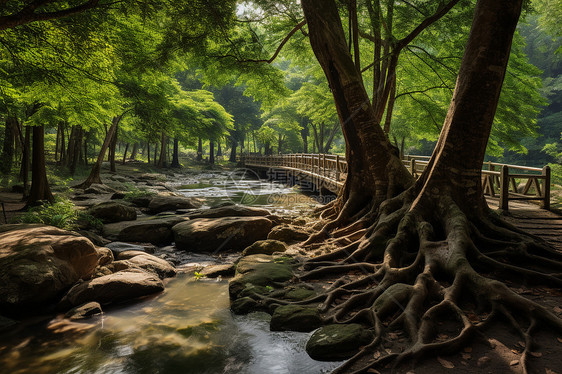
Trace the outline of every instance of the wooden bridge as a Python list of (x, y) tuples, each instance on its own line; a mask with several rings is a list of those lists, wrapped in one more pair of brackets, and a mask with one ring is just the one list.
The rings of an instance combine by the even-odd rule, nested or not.
[[(248, 155), (242, 157), (243, 164), (249, 168), (278, 172), (283, 170), (285, 177), (294, 182), (301, 182), (311, 183), (319, 191), (324, 189), (337, 194), (343, 186), (347, 175), (347, 162), (343, 156), (328, 154), (280, 154), (270, 156)], [(550, 169), (548, 165), (541, 168), (485, 162), (482, 171), (482, 185), (485, 194), (493, 199), (498, 198), (498, 206), (504, 210), (508, 210), (509, 201), (538, 201), (542, 209), (550, 210)], [(413, 176), (418, 178), (426, 167), (429, 161), (430, 156), (421, 156), (409, 155), (404, 157), (403, 162)]]

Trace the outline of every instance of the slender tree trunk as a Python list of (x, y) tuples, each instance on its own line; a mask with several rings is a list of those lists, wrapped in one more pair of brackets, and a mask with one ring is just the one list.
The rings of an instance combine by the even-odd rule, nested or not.
[(46, 172), (44, 143), (44, 126), (33, 126), (33, 139), (32, 162), (32, 183), (27, 206), (33, 206), (39, 201), (45, 200), (51, 203), (54, 203), (54, 198), (50, 190)]
[(147, 143), (147, 152), (148, 164), (152, 163), (151, 162), (150, 157), (150, 143)]
[(210, 165), (214, 165), (215, 163), (215, 157), (214, 146), (214, 142), (215, 141), (211, 140), (209, 146), (210, 146), (209, 155), (209, 163)]
[(81, 151), (82, 140), (82, 136), (83, 132), (82, 128), (78, 126), (73, 126), (71, 134), (71, 140), (69, 141), (68, 158), (69, 164), (69, 168), (71, 175), (74, 175), (77, 167)]
[(308, 125), (305, 125), (301, 131), (301, 137), (303, 141), (303, 153), (308, 153), (308, 133), (309, 135)]
[(84, 166), (88, 167), (88, 141), (91, 135), (91, 131), (89, 131), (85, 133), (84, 140), (84, 147), (83, 156)]
[(198, 144), (197, 155), (196, 160), (198, 161), (202, 161), (203, 150), (202, 143), (202, 139), (200, 138), (198, 138)]
[(5, 126), (4, 139), (1, 157), (0, 160), (0, 172), (6, 175), (10, 173), (12, 168), (14, 156), (14, 147), (16, 131), (17, 121), (16, 117), (8, 117), (5, 122)]
[(58, 158), (60, 142), (60, 122), (57, 126), (56, 140), (55, 147), (55, 156), (54, 154), (55, 162), (58, 166), (59, 164), (59, 158)]
[(126, 161), (126, 156), (128, 151), (129, 145), (129, 143), (126, 143), (126, 144), (123, 156), (122, 164), (125, 165)]
[[(216, 156), (218, 157), (222, 157), (222, 152), (221, 143), (219, 142), (218, 141), (217, 150)], [(255, 149), (255, 145), (254, 143), (254, 147)]]
[(29, 187), (29, 179), (30, 161), (31, 135), (31, 131), (29, 126), (25, 126), (25, 137), (24, 142), (22, 159), (20, 173), (21, 180), (23, 181), (24, 191), (24, 198), (28, 197)]
[(178, 168), (180, 167), (179, 158), (179, 142), (178, 138), (174, 138), (173, 147), (172, 158), (171, 167), (174, 168)]
[(164, 168), (167, 167), (167, 154), (166, 147), (167, 139), (166, 134), (162, 131), (161, 137), (160, 154), (157, 166), (160, 168)]
[(101, 148), (96, 161), (93, 166), (89, 175), (86, 180), (81, 184), (75, 187), (85, 189), (89, 187), (94, 183), (99, 184), (103, 184), (100, 175), (102, 165), (105, 154), (108, 149), (110, 144), (114, 138), (114, 134), (117, 130), (118, 124), (122, 117), (122, 115), (113, 118), (112, 123), (107, 133), (103, 144)]
[(109, 152), (110, 172), (116, 173), (116, 165), (115, 161), (116, 153), (116, 149), (118, 133), (118, 125), (114, 130), (113, 134), (109, 147)]

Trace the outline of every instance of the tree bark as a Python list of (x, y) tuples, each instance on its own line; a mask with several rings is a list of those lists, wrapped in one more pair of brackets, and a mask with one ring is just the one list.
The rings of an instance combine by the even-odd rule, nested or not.
[(198, 144), (197, 155), (196, 160), (198, 161), (202, 161), (203, 150), (202, 143), (202, 139), (200, 138), (198, 138)]
[(133, 146), (132, 151), (130, 157), (130, 158), (133, 162), (136, 158), (138, 151), (139, 146), (138, 142), (135, 142)]
[[(118, 134), (118, 124), (113, 132), (113, 135), (110, 143), (109, 146), (109, 152), (110, 172), (116, 173), (116, 165), (115, 161), (116, 153), (116, 149)], [(117, 125), (119, 122), (118, 120)]]
[(165, 168), (168, 166), (167, 161), (167, 152), (166, 148), (167, 138), (166, 134), (162, 131), (161, 137), (160, 154), (157, 166), (160, 168)]
[(37, 204), (37, 202), (45, 200), (51, 203), (54, 203), (54, 198), (50, 190), (46, 172), (44, 143), (44, 126), (33, 126), (33, 137), (32, 144), (33, 142), (32, 157), (32, 183), (28, 201), (26, 205), (31, 206)]
[(3, 174), (8, 175), (11, 171), (13, 165), (14, 151), (14, 146), (16, 133), (17, 119), (14, 117), (8, 117), (5, 122), (5, 126), (4, 139), (1, 157), (0, 160), (0, 172)]
[(29, 176), (30, 164), (31, 132), (29, 126), (25, 126), (25, 135), (23, 149), (22, 153), (23, 151), (20, 173), (21, 180), (23, 181), (24, 191), (23, 197), (27, 198), (29, 190)]
[(128, 150), (130, 144), (128, 143), (126, 143), (126, 144), (123, 156), (122, 165), (125, 165), (126, 161), (126, 158)]
[[(218, 157), (222, 157), (223, 154), (222, 153), (221, 143), (219, 141), (217, 145), (217, 149), (216, 156)], [(255, 147), (255, 142), (254, 144), (254, 149)]]
[(101, 148), (96, 161), (93, 166), (89, 175), (85, 181), (76, 187), (77, 188), (85, 189), (89, 187), (94, 183), (99, 184), (103, 184), (100, 176), (101, 168), (105, 154), (108, 149), (110, 144), (114, 138), (114, 134), (117, 130), (118, 125), (122, 117), (122, 115), (113, 118), (112, 123), (107, 133), (103, 144)]
[(333, 93), (346, 144), (346, 158), (348, 162), (348, 171), (346, 183), (341, 197), (344, 203), (350, 202), (350, 213), (355, 213), (357, 209), (374, 199), (377, 204), (403, 191), (412, 185), (413, 179), (404, 166), (377, 121), (369, 98), (363, 85), (361, 74), (357, 69), (347, 47), (344, 33), (337, 7), (334, 1), (312, 0), (302, 0), (301, 2), (308, 25), (311, 45), (316, 56), (325, 73)]
[(178, 138), (174, 138), (173, 149), (171, 167), (174, 168), (178, 168), (180, 167), (179, 158), (179, 142)]
[(231, 146), (231, 150), (229, 160), (231, 162), (236, 162), (236, 153), (238, 144), (236, 140), (237, 139), (232, 138)]
[(308, 125), (305, 125), (301, 131), (300, 133), (303, 141), (303, 153), (308, 153), (308, 136), (309, 132)]
[(214, 165), (215, 163), (215, 157), (214, 146), (214, 142), (215, 141), (211, 140), (209, 146), (210, 146), (209, 155), (209, 163), (210, 165)]

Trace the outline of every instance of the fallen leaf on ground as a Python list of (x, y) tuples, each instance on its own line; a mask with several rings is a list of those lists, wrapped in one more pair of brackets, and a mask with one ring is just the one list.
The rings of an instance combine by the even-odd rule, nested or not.
[(561, 308), (557, 306), (556, 306), (553, 308), (554, 312), (558, 313), (562, 313), (562, 308)]
[(463, 359), (468, 360), (471, 358), (471, 355), (467, 353), (462, 353), (462, 355)]
[(519, 342), (517, 344), (522, 347), (525, 347), (525, 343), (521, 341), (517, 341)]
[(377, 351), (373, 354), (373, 358), (376, 359), (378, 359), (381, 355), (382, 354), (378, 351)]
[(370, 369), (366, 372), (376, 374), (380, 374), (380, 372), (374, 369)]
[(510, 362), (510, 366), (515, 366), (519, 364), (519, 360), (513, 360)]
[(440, 340), (446, 340), (450, 337), (448, 335), (444, 334), (438, 334), (437, 339)]
[(455, 367), (453, 363), (444, 359), (440, 357), (437, 357), (437, 359), (439, 362), (443, 367), (451, 369)]
[(534, 357), (542, 357), (542, 353), (538, 352), (530, 352), (532, 351), (528, 352)]
[(550, 369), (546, 368), (545, 369), (546, 374), (556, 374), (558, 373)]
[(562, 343), (562, 338), (557, 338), (558, 342)]

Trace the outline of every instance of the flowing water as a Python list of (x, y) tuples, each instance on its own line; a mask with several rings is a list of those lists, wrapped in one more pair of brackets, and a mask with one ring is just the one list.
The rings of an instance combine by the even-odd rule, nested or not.
[[(233, 316), (229, 309), (228, 284), (226, 280), (195, 280), (192, 275), (181, 273), (169, 281), (163, 293), (136, 303), (108, 308), (104, 314), (79, 323), (68, 321), (59, 316), (25, 321), (11, 331), (0, 336), (0, 373), (24, 374), (81, 373), (181, 374), (186, 373), (205, 374), (238, 373), (259, 374), (326, 373), (339, 364), (314, 361), (303, 350), (310, 333), (269, 332), (269, 314), (255, 313), (245, 316)], [(315, 204), (314, 200), (291, 188), (257, 180), (233, 179), (229, 173), (209, 173), (183, 184), (182, 192), (187, 195), (201, 197), (208, 206), (228, 201), (247, 198), (246, 203), (266, 207), (276, 212), (297, 212), (310, 209)], [(214, 262), (211, 256), (193, 255), (191, 261), (202, 263)]]

